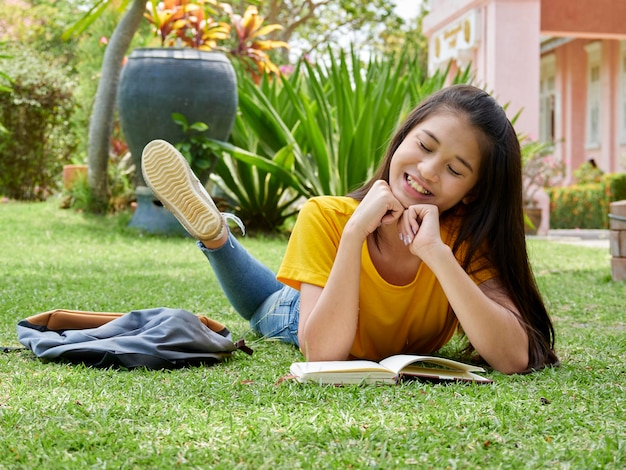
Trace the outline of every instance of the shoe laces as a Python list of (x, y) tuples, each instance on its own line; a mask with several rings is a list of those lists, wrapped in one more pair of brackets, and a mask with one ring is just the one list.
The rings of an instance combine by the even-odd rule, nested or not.
[(233, 221), (239, 228), (244, 236), (245, 236), (245, 226), (241, 219), (237, 216), (231, 213), (221, 213), (224, 218), (224, 219)]

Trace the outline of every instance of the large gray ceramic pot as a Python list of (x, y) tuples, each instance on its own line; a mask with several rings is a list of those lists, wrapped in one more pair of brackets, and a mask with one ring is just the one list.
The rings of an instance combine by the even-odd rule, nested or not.
[(153, 49), (134, 49), (122, 71), (117, 99), (121, 128), (135, 164), (138, 205), (130, 225), (152, 232), (164, 233), (181, 231), (179, 224), (157, 201), (147, 195), (141, 169), (141, 153), (146, 144), (155, 139), (163, 139), (175, 145), (184, 138), (182, 128), (173, 121), (172, 114), (177, 113), (184, 115), (189, 123), (204, 122), (209, 126), (206, 136), (226, 142), (232, 129), (237, 109), (237, 86), (235, 72), (229, 60), (224, 54), (193, 49), (155, 48)]

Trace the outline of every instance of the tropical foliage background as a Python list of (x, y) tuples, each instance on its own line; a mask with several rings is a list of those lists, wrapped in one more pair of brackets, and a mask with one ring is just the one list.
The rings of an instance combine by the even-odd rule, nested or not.
[[(67, 0), (6, 0), (0, 4), (0, 196), (21, 200), (42, 200), (63, 193), (63, 206), (99, 213), (128, 209), (135, 199), (127, 148), (114, 108), (117, 85), (124, 60), (134, 48), (166, 45), (216, 49), (228, 55), (238, 75), (239, 110), (229, 142), (214, 142), (207, 139), (205, 123), (186, 122), (184, 114), (171, 119), (187, 129), (185, 141), (174, 143), (191, 159), (212, 167), (211, 189), (221, 196), (225, 209), (237, 212), (253, 230), (275, 231), (283, 228), (303, 198), (318, 194), (344, 194), (368, 177), (378, 162), (394, 127), (423, 96), (444, 85), (443, 74), (426, 75), (427, 43), (420, 30), (424, 11), (410, 22), (397, 16), (389, 0), (237, 0), (225, 3), (215, 0)], [(626, 190), (620, 179), (598, 188), (547, 188), (553, 196), (552, 228), (606, 227), (606, 206)], [(62, 167), (68, 163), (89, 165), (88, 178), (79, 181), (70, 192), (61, 186)], [(544, 177), (543, 152), (531, 152), (542, 165), (524, 165)], [(461, 71), (454, 82), (471, 81), (466, 71)]]
[[(237, 1), (220, 4), (213, 0), (170, 0), (161, 3), (124, 0), (10, 0), (0, 5), (4, 45), (0, 53), (1, 78), (15, 76), (19, 85), (0, 95), (3, 110), (0, 119), (8, 131), (0, 137), (0, 170), (13, 168), (9, 178), (0, 179), (0, 193), (15, 199), (40, 200), (59, 192), (61, 167), (67, 163), (88, 163), (90, 177), (78, 191), (86, 197), (72, 199), (83, 209), (99, 212), (121, 207), (111, 180), (120, 176), (116, 165), (127, 151), (114, 110), (115, 89), (124, 58), (135, 47), (152, 46), (165, 40), (154, 31), (178, 34), (178, 41), (191, 37), (188, 26), (195, 21), (194, 37), (230, 54), (238, 76), (240, 110), (229, 143), (202, 141), (202, 123), (190, 123), (191, 137), (202, 143), (199, 147), (217, 158), (212, 181), (221, 190), (225, 201), (253, 227), (271, 231), (280, 228), (296, 207), (299, 198), (319, 194), (344, 194), (371, 174), (395, 125), (423, 95), (443, 85), (442, 76), (426, 77), (426, 46), (420, 31), (420, 17), (411, 22), (399, 18), (388, 1), (313, 2), (302, 0)], [(26, 77), (39, 77), (39, 82), (25, 89)], [(267, 67), (259, 67), (259, 51), (265, 54)], [(184, 10), (184, 18), (172, 14), (174, 8)], [(26, 56), (39, 63), (26, 67)], [(37, 130), (37, 146), (30, 145)], [(21, 51), (6, 59), (9, 51)], [(190, 142), (178, 142), (182, 149)]]
[[(295, 208), (293, 203), (300, 198), (325, 194), (344, 195), (370, 177), (383, 155), (389, 138), (406, 113), (424, 97), (444, 85), (443, 73), (427, 78), (414, 57), (406, 54), (394, 54), (380, 60), (374, 59), (362, 66), (356, 51), (329, 58), (328, 65), (301, 62), (288, 77), (283, 76), (279, 81), (266, 79), (258, 87), (245, 75), (239, 75), (240, 109), (229, 144), (214, 143), (214, 148), (220, 155), (214, 180), (236, 204), (239, 214), (248, 222), (266, 229), (281, 225)], [(466, 75), (459, 75), (458, 80), (468, 79)]]

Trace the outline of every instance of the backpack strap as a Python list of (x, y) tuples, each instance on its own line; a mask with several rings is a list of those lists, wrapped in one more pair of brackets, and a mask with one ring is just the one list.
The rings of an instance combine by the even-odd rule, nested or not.
[[(200, 315), (197, 316), (203, 324), (213, 331), (225, 337), (229, 334), (228, 328), (224, 325), (208, 317)], [(242, 338), (235, 342), (234, 341), (235, 348), (249, 355), (253, 355), (253, 350), (245, 344), (245, 340)]]
[(254, 350), (245, 344), (245, 340), (242, 338), (235, 342), (234, 341), (235, 348), (249, 355), (252, 355), (254, 351), (252, 351)]

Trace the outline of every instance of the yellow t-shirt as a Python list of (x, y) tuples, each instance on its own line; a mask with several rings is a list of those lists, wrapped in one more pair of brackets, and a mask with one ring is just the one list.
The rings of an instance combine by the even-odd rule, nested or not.
[[(359, 315), (356, 336), (350, 353), (352, 357), (379, 360), (395, 354), (405, 353), (428, 354), (442, 347), (453, 335), (457, 326), (457, 320), (437, 279), (425, 263), (421, 263), (415, 278), (411, 283), (401, 286), (389, 284), (377, 272), (370, 257), (367, 243), (363, 243), (361, 259), (361, 273), (359, 299)], [(347, 197), (322, 196), (310, 199), (302, 208), (289, 241), (285, 256), (276, 277), (282, 282), (299, 290), (301, 282), (324, 287), (327, 281), (333, 264), (344, 227), (358, 205), (358, 201)], [(478, 275), (470, 275), (477, 284), (493, 277), (494, 273), (493, 269), (479, 271)], [(442, 240), (450, 246), (454, 241), (447, 226), (441, 225)]]

